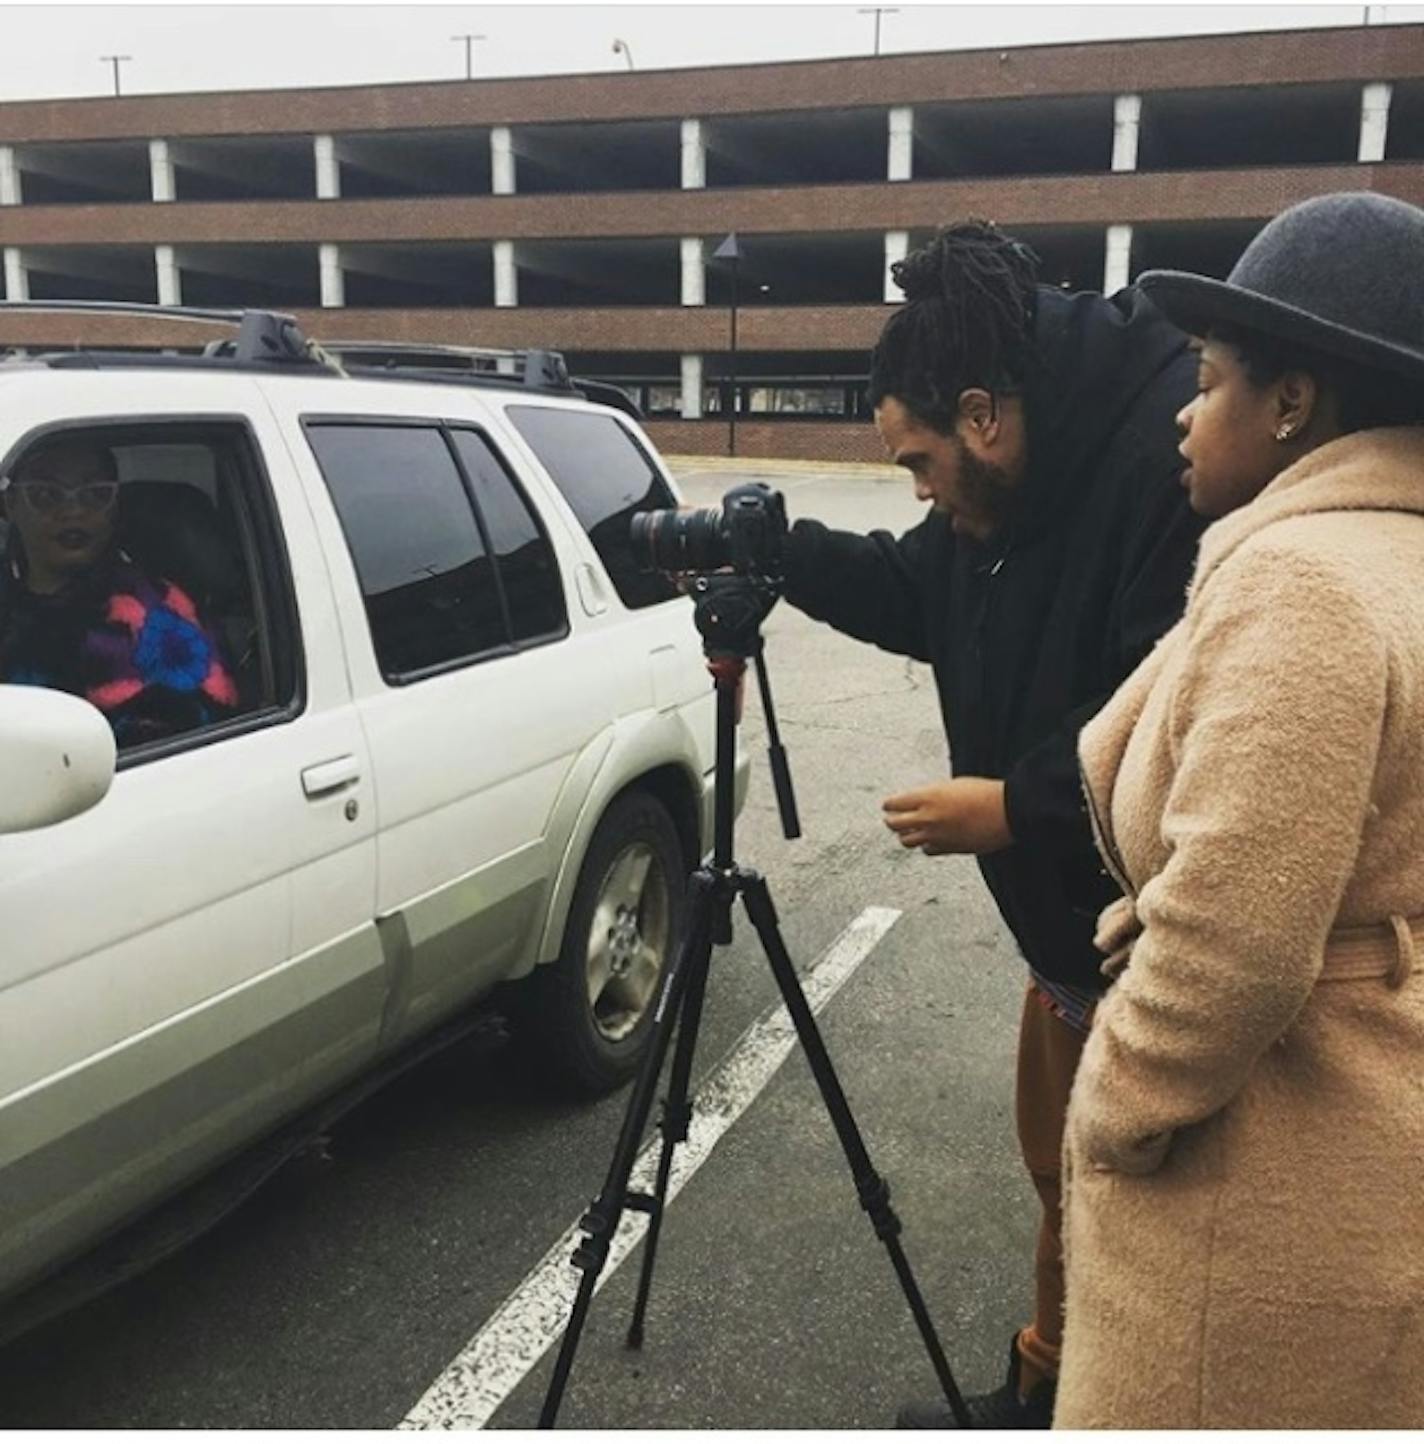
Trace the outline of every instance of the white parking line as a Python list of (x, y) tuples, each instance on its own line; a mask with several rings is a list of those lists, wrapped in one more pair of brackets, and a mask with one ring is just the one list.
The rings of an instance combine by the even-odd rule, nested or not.
[[(582, 1235), (576, 1224), (561, 1237), (409, 1412), (398, 1428), (474, 1429), (483, 1427), (565, 1329), (581, 1276), (569, 1260)], [(669, 1204), (710, 1155), (719, 1140), (769, 1082), (797, 1042), (793, 1024), (783, 1004), (767, 1012), (750, 1027), (694, 1097), (695, 1111), (688, 1140), (676, 1149), (668, 1189)], [(843, 931), (801, 981), (812, 1012), (820, 1012), (902, 914), (896, 909), (868, 908)], [(611, 1243), (608, 1261), (596, 1284), (599, 1290), (647, 1232), (647, 1215), (626, 1212)], [(651, 1192), (662, 1141), (658, 1134), (640, 1152), (630, 1181), (631, 1187)]]

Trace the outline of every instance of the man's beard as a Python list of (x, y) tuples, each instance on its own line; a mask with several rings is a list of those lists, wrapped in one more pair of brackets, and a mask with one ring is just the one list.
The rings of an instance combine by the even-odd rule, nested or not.
[(991, 535), (1000, 529), (1011, 511), (1014, 498), (1013, 486), (1005, 469), (974, 454), (961, 438), (955, 437), (958, 450), (958, 481), (959, 505), (956, 509), (972, 526), (975, 532)]

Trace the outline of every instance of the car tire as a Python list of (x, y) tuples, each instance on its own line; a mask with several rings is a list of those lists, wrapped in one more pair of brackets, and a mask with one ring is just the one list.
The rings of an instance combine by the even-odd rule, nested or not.
[(616, 798), (596, 827), (577, 880), (558, 960), (536, 968), (523, 985), (518, 1010), (523, 1031), (565, 1090), (588, 1097), (611, 1091), (634, 1075), (649, 1043), (658, 990), (682, 934), (688, 869), (673, 821), (664, 805), (649, 793), (635, 790)]

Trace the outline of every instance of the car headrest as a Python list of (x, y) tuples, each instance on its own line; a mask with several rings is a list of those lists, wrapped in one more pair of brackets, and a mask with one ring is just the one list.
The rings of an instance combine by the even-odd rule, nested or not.
[(213, 503), (197, 488), (180, 482), (125, 480), (119, 488), (118, 537), (121, 545), (146, 569), (180, 585), (203, 610), (223, 610), (240, 595), (246, 582), (241, 562), (226, 536)]

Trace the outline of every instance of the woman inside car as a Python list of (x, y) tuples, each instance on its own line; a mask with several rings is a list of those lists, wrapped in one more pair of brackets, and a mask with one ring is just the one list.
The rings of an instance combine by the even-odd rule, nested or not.
[(116, 540), (119, 486), (113, 457), (108, 449), (85, 439), (61, 437), (30, 448), (0, 485), (10, 530), (5, 566), (8, 573), (0, 607), (0, 682), (47, 686), (85, 697), (109, 718), (119, 747), (138, 745), (201, 727), (231, 714), (238, 702), (237, 690), (216, 640), (186, 592), (168, 580), (148, 575)]
[(1283, 212), (1252, 241), (1227, 281), (1149, 271), (1140, 282), (1170, 318), (1201, 340), (1198, 395), (1178, 417), (1191, 506), (1217, 522), (1205, 534), (1184, 617), (1081, 735), (1081, 769), (1104, 860), (1126, 893), (1101, 919), (1099, 941), (1118, 980), (1098, 1009), (1073, 1089), (1066, 1131), (1067, 1324), (1055, 1428), (1419, 1428), (1424, 1421), (1424, 760), (1424, 211), (1376, 194), (1323, 196)]

